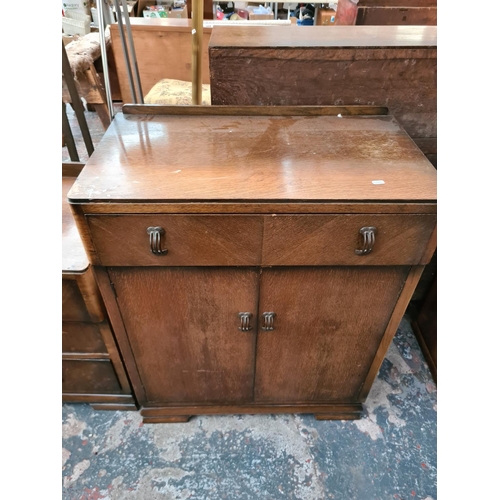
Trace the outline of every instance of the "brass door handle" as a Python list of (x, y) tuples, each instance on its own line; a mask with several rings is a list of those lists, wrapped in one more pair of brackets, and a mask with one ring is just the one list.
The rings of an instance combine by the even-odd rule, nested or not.
[(277, 315), (273, 312), (264, 312), (262, 316), (263, 320), (262, 330), (266, 331), (270, 331), (274, 330), (274, 319)]
[(375, 236), (377, 232), (376, 227), (369, 226), (371, 227), (363, 227), (358, 231), (363, 237), (363, 245), (362, 249), (356, 249), (355, 252), (356, 255), (366, 255), (370, 253), (373, 249), (375, 242)]
[(239, 312), (240, 322), (240, 326), (238, 329), (241, 331), (247, 331), (251, 330), (250, 320), (252, 316), (253, 315), (249, 312), (241, 312), (240, 314)]
[(151, 252), (155, 255), (162, 255), (167, 254), (168, 250), (166, 249), (161, 250), (161, 237), (165, 232), (163, 228), (158, 226), (153, 227), (147, 227), (147, 234), (149, 234), (150, 240), (150, 246)]

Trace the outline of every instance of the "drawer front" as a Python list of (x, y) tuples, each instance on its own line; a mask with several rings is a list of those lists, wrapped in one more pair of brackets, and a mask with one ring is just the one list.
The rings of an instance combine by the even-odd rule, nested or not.
[[(262, 217), (254, 216), (137, 215), (87, 216), (94, 245), (102, 265), (109, 266), (221, 266), (256, 265), (260, 264), (263, 223)], [(147, 228), (162, 228), (157, 230)]]
[(62, 317), (63, 321), (91, 321), (91, 319), (76, 280), (64, 279), (62, 281)]
[(62, 393), (69, 393), (96, 394), (121, 393), (121, 388), (110, 360), (62, 360)]
[(264, 236), (262, 258), (262, 265), (412, 265), (419, 264), (436, 224), (436, 215), (398, 215), (349, 214), (326, 216), (317, 215), (293, 216), (266, 216), (264, 223)]
[(107, 354), (107, 350), (100, 332), (99, 324), (76, 322), (62, 322), (62, 352), (65, 353)]

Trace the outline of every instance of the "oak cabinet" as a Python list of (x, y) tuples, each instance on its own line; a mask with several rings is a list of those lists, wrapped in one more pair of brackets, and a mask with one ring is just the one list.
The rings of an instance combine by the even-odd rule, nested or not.
[[(435, 250), (436, 224), (436, 172), (392, 116), (338, 116), (334, 109), (324, 117), (309, 109), (297, 108), (294, 116), (272, 116), (279, 112), (272, 108), (249, 111), (211, 107), (205, 109), (186, 107), (155, 116), (118, 114), (68, 196), (99, 286), (128, 373), (145, 422), (179, 422), (197, 414), (307, 412), (324, 419), (358, 419), (371, 386), (424, 267)], [(328, 140), (310, 145), (311, 136), (322, 133)], [(184, 141), (188, 130), (192, 134), (189, 151)]]

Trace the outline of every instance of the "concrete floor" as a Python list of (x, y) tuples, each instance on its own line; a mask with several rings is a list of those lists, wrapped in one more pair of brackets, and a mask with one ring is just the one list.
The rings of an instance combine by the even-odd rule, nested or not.
[[(327, 499), (346, 500), (437, 500), (436, 473), (437, 394), (436, 387), (411, 329), (409, 319), (404, 317), (364, 407), (364, 417), (357, 421), (316, 421), (312, 415), (200, 416), (181, 424), (142, 424), (139, 412), (98, 412), (87, 405), (63, 404), (62, 433), (62, 498), (66, 500), (128, 499), (135, 500), (175, 499), (210, 500), (290, 499), (313, 500)], [(96, 146), (104, 132), (94, 113), (87, 113), (90, 131)], [(67, 108), (82, 161), (88, 160), (72, 110)], [(63, 162), (70, 158), (63, 147)]]

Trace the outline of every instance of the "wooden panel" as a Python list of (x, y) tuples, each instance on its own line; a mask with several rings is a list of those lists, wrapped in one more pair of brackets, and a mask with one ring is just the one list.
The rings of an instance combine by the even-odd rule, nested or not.
[(188, 115), (205, 116), (209, 115), (228, 116), (337, 116), (338, 114), (345, 115), (388, 115), (388, 108), (380, 106), (280, 106), (279, 108), (271, 106), (215, 106), (185, 105), (181, 106), (171, 105), (139, 104), (124, 104), (122, 110), (124, 114), (143, 115), (147, 114), (158, 115)]
[(168, 417), (185, 417), (177, 421), (187, 421), (191, 415), (242, 414), (281, 414), (286, 413), (290, 414), (315, 413), (316, 418), (327, 419), (355, 419), (360, 418), (363, 409), (361, 405), (356, 403), (348, 404), (296, 404), (290, 405), (266, 404), (229, 405), (219, 406), (211, 405), (197, 406), (193, 405), (175, 406), (171, 405), (162, 407), (145, 407), (141, 408), (141, 417), (142, 415), (145, 423), (152, 423), (175, 422)]
[(276, 313), (273, 331), (259, 331), (257, 350), (255, 393), (255, 402), (291, 402), (323, 401), (354, 402), (365, 379), (409, 270), (409, 267), (329, 268), (308, 268), (263, 271), (261, 282), (259, 312), (271, 311)]
[[(262, 234), (262, 218), (249, 216), (196, 216), (160, 215), (88, 216), (93, 241), (102, 265), (127, 266), (143, 265), (154, 266), (201, 266), (256, 265), (260, 265)], [(151, 252), (150, 239), (146, 228), (160, 226), (166, 231), (162, 237), (161, 250), (167, 249), (167, 254), (156, 255)]]
[(424, 137), (422, 138), (415, 138), (413, 139), (415, 143), (419, 148), (426, 156), (433, 155), (437, 154), (437, 137)]
[[(192, 82), (192, 48), (191, 19), (156, 19), (130, 18), (131, 28), (144, 97), (158, 81), (167, 78)], [(117, 24), (111, 24), (110, 29), (114, 57), (116, 64), (116, 71), (119, 79), (121, 96), (124, 103), (131, 103), (132, 101), (120, 36)], [(208, 57), (208, 45), (212, 31), (212, 28), (204, 28), (203, 32), (202, 65), (202, 83), (210, 83)]]
[(375, 6), (382, 7), (380, 6), (393, 7), (437, 7), (437, 0), (360, 0), (358, 4), (358, 8), (369, 6)]
[[(68, 196), (72, 202), (128, 202), (209, 201), (213, 202), (302, 201), (410, 201), (427, 202), (436, 200), (436, 171), (392, 116), (346, 116), (206, 116), (202, 119), (196, 116), (135, 116), (118, 114), (70, 191)], [(373, 184), (374, 180), (383, 180), (385, 184)]]
[[(208, 203), (157, 203), (153, 204), (143, 203), (134, 203), (84, 204), (77, 206), (86, 214), (139, 214), (144, 213), (173, 214), (177, 213), (188, 214), (273, 214), (298, 214), (303, 213), (307, 214), (374, 213), (396, 213), (435, 214), (437, 210), (436, 203), (406, 203), (402, 202), (396, 203), (316, 203), (312, 202), (298, 203)], [(90, 239), (87, 243), (92, 248)]]
[(110, 360), (62, 360), (62, 389), (63, 393), (85, 393), (89, 394), (100, 393), (112, 393), (121, 391), (119, 383), (117, 379)]
[[(378, 6), (365, 8), (358, 6), (356, 25), (362, 25), (385, 26), (390, 25), (401, 26), (405, 25), (412, 26), (437, 26), (437, 7), (399, 7)], [(399, 3), (406, 3), (406, 0), (404, 0)]]
[[(388, 215), (362, 214), (354, 215), (321, 216), (317, 215), (305, 216), (277, 216), (264, 218), (263, 265), (404, 265), (419, 264), (436, 223), (436, 215)], [(362, 227), (376, 227), (375, 243), (372, 252), (366, 255), (356, 255), (355, 250), (363, 248), (363, 238), (359, 231)]]
[[(84, 272), (88, 267), (89, 263), (77, 228), (67, 200), (67, 195), (75, 180), (76, 176), (62, 178), (62, 271), (75, 272)], [(76, 174), (79, 167), (77, 166), (72, 169)], [(68, 167), (64, 170), (68, 170), (72, 167)]]
[(426, 295), (418, 315), (416, 319), (413, 323), (413, 327), (422, 350), (434, 378), (437, 382), (437, 280), (434, 279)]
[(212, 105), (368, 105), (387, 106), (390, 113), (397, 118), (411, 137), (437, 137), (437, 30), (435, 26), (375, 26), (289, 27), (261, 27), (253, 32), (244, 26), (235, 28), (215, 27), (209, 50)]
[(75, 322), (62, 322), (62, 349), (63, 353), (98, 353), (107, 354), (107, 350), (102, 338), (98, 324)]
[(72, 280), (62, 279), (62, 321), (77, 321), (82, 322), (91, 321), (91, 319), (82, 296), (79, 289), (76, 281)]
[[(254, 48), (287, 47), (305, 48), (330, 47), (336, 48), (343, 47), (357, 48), (374, 47), (437, 47), (437, 34), (435, 28), (412, 27), (401, 28), (388, 26), (374, 27), (365, 27), (337, 26), (333, 27), (303, 26), (243, 26), (215, 26), (210, 40), (209, 49), (220, 48)], [(253, 63), (252, 68), (257, 69)]]
[(421, 276), (424, 266), (413, 266), (410, 270), (395, 306), (392, 312), (391, 316), (379, 345), (376, 353), (358, 397), (359, 402), (364, 402), (380, 369), (382, 363), (390, 344), (392, 341), (405, 312), (414, 290)]
[(255, 327), (252, 320), (253, 330), (246, 332), (239, 331), (240, 321), (238, 314), (242, 312), (251, 312), (255, 317), (257, 306), (258, 272), (250, 269), (152, 268), (109, 268), (108, 272), (116, 290), (117, 299), (140, 376), (149, 402), (196, 402), (229, 403), (246, 402), (251, 401), (254, 371)]

